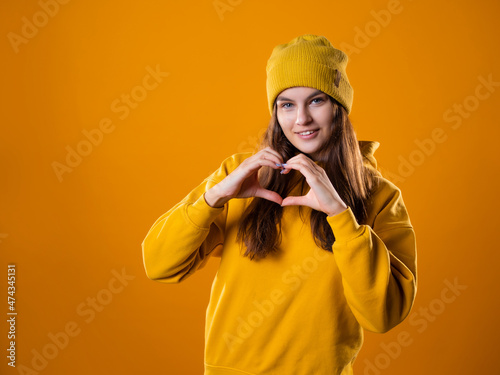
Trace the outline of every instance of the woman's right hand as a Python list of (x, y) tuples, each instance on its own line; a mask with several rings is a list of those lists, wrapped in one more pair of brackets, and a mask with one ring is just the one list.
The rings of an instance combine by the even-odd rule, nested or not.
[(206, 203), (212, 207), (221, 207), (232, 198), (239, 198), (260, 197), (274, 202), (281, 205), (283, 198), (275, 192), (265, 189), (261, 186), (258, 180), (258, 171), (261, 167), (266, 166), (275, 169), (283, 169), (276, 164), (283, 164), (281, 156), (275, 151), (268, 147), (246, 159), (231, 173), (222, 181), (207, 191), (204, 196)]

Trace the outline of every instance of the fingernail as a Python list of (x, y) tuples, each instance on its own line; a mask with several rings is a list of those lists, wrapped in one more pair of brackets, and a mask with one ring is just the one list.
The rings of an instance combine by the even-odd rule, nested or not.
[(284, 174), (285, 170), (286, 169), (282, 169), (280, 172), (280, 174)]
[(276, 163), (276, 166), (281, 167), (282, 165), (283, 164)]
[(283, 164), (281, 164), (281, 166), (286, 167), (288, 165), (285, 163)]

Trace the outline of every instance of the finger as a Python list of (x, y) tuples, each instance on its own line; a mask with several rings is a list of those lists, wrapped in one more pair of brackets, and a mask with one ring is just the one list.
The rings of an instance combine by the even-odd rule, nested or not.
[(266, 166), (275, 169), (282, 169), (281, 164), (275, 160), (274, 160), (262, 158), (261, 159), (257, 159), (253, 161), (252, 160), (251, 167), (253, 170), (258, 169), (263, 166)]
[(285, 164), (296, 165), (301, 165), (309, 167), (312, 170), (316, 170), (320, 171), (324, 169), (319, 166), (312, 160), (303, 154), (299, 154), (286, 161)]
[(291, 161), (291, 162), (300, 161), (308, 162), (309, 163), (314, 164), (316, 165), (313, 160), (304, 154), (300, 153), (299, 153), (288, 160), (287, 163)]
[(298, 205), (306, 206), (310, 206), (310, 201), (304, 196), (289, 196), (282, 200), (281, 206), (300, 206)]
[(283, 161), (282, 157), (278, 152), (273, 149), (269, 147), (267, 147), (260, 151), (262, 152), (269, 153), (273, 155), (277, 158), (278, 158), (279, 162), (279, 163), (283, 163)]
[[(321, 171), (310, 165), (309, 163), (295, 160), (296, 161), (288, 161), (285, 165), (285, 174), (289, 172), (289, 170), (293, 170), (291, 169), (297, 170), (308, 180), (319, 178), (321, 174)], [(314, 166), (317, 166), (314, 164), (313, 162)]]
[(267, 150), (263, 150), (253, 156), (250, 162), (255, 162), (259, 160), (266, 160), (270, 161), (274, 164), (273, 167), (276, 168), (280, 168), (280, 167), (283, 162), (281, 156), (275, 152), (270, 152)]
[(256, 190), (255, 195), (257, 197), (263, 198), (267, 200), (272, 201), (280, 205), (281, 205), (283, 200), (281, 196), (275, 192), (266, 189), (260, 188)]
[(275, 151), (269, 148), (265, 148), (257, 153), (251, 158), (254, 159), (264, 159), (271, 160), (276, 164), (282, 164), (283, 162), (281, 155), (280, 155)]
[(245, 160), (245, 163), (240, 165), (240, 169), (245, 177), (247, 177), (254, 173), (262, 167), (265, 166), (275, 169), (282, 169), (277, 164), (276, 160), (271, 160), (271, 158), (267, 159), (260, 155), (259, 157)]

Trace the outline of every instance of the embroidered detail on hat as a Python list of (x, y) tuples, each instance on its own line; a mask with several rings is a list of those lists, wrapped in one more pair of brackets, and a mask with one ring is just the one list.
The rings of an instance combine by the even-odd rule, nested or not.
[(339, 87), (340, 77), (341, 79), (341, 72), (340, 74), (339, 70), (335, 70), (335, 76), (334, 83), (336, 87)]

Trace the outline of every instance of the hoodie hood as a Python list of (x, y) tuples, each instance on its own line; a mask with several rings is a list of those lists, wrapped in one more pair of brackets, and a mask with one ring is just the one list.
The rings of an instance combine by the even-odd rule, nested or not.
[(380, 143), (376, 141), (358, 141), (361, 153), (364, 159), (365, 163), (371, 166), (375, 169), (377, 169), (377, 162), (374, 156), (374, 152), (377, 150), (380, 145)]

